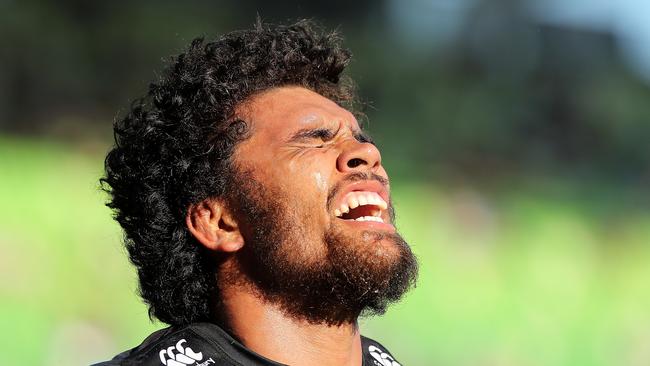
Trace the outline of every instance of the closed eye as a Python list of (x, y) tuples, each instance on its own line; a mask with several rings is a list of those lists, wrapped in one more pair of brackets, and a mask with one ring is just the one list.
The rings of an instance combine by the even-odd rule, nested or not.
[(356, 140), (362, 143), (369, 143), (374, 145), (375, 144), (372, 138), (366, 133), (362, 131), (355, 131), (354, 136)]
[[(319, 128), (311, 129), (307, 128), (307, 129), (300, 130), (293, 134), (291, 138), (288, 141), (288, 143), (311, 143), (315, 140), (319, 140), (322, 142), (327, 142), (333, 139), (336, 135), (338, 131), (334, 131), (330, 129), (324, 128)], [(356, 140), (362, 143), (369, 143), (374, 145), (374, 141), (368, 134), (363, 131), (354, 131), (353, 135)], [(320, 144), (319, 147), (323, 147)]]
[(334, 136), (335, 135), (333, 131), (326, 129), (316, 129), (315, 131), (314, 129), (310, 135), (311, 138), (323, 140), (321, 141), (325, 142), (331, 140)]
[(319, 128), (315, 129), (305, 129), (298, 131), (289, 139), (289, 143), (311, 142), (313, 140), (319, 140), (323, 142), (326, 142), (334, 138), (335, 132), (329, 129), (323, 128)]

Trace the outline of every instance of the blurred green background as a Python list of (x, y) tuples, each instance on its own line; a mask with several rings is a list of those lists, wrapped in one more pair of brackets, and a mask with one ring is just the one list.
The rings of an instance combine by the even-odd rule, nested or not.
[(264, 2), (260, 1), (104, 2), (72, 1), (50, 2), (0, 0), (0, 330), (1, 365), (75, 365), (100, 361), (133, 346), (162, 324), (151, 323), (136, 294), (136, 277), (125, 257), (119, 228), (112, 220), (97, 182), (102, 173), (103, 157), (112, 142), (111, 123), (164, 67), (164, 57), (177, 53), (196, 35), (211, 36), (252, 25), (257, 13), (272, 23), (311, 16), (341, 30), (355, 55), (350, 71), (367, 102), (367, 126), (380, 145), (391, 178), (399, 227), (422, 261), (418, 287), (384, 316), (362, 320), (362, 331), (386, 345), (404, 365), (567, 366), (650, 365), (650, 57), (650, 3), (636, 0), (538, 0), (393, 0)]

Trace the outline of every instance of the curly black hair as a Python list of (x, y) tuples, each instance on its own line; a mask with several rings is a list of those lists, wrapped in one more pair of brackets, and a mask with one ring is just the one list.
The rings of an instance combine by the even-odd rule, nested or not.
[(234, 117), (235, 108), (254, 94), (279, 86), (296, 85), (308, 88), (354, 111), (357, 101), (353, 83), (341, 74), (352, 56), (342, 45), (337, 32), (325, 32), (311, 21), (304, 20), (288, 26), (263, 24), (259, 19), (253, 29), (228, 33), (213, 41), (207, 42), (202, 38), (195, 39), (186, 51), (175, 57), (159, 79), (150, 85), (147, 94), (133, 103), (127, 115), (114, 123), (115, 144), (105, 158), (105, 176), (100, 180), (102, 187), (110, 196), (107, 206), (113, 209), (115, 218), (123, 228), (125, 245), (131, 261), (138, 270), (141, 297), (149, 307), (149, 316), (172, 325), (214, 320), (214, 301), (219, 298), (216, 283), (216, 259), (207, 252), (188, 231), (185, 220), (189, 207), (206, 199), (227, 196), (234, 174), (231, 157), (236, 144), (247, 137), (249, 130), (247, 123)]

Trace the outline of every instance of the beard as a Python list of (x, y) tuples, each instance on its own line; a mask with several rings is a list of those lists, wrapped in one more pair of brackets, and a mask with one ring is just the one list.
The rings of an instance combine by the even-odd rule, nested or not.
[[(334, 218), (324, 230), (316, 224), (317, 220), (306, 209), (300, 210), (290, 195), (254, 180), (251, 173), (245, 171), (237, 174), (238, 186), (230, 192), (229, 204), (239, 216), (245, 219), (247, 229), (242, 231), (246, 243), (236, 256), (235, 273), (226, 276), (230, 282), (239, 281), (238, 285), (249, 286), (263, 301), (278, 306), (287, 316), (316, 324), (338, 325), (348, 322), (355, 322), (360, 315), (372, 315), (383, 314), (388, 306), (399, 299), (415, 284), (418, 268), (417, 261), (409, 246), (399, 234), (380, 231), (345, 231), (343, 225)], [(374, 178), (357, 173), (349, 176), (346, 181)], [(395, 217), (390, 206), (391, 218)]]

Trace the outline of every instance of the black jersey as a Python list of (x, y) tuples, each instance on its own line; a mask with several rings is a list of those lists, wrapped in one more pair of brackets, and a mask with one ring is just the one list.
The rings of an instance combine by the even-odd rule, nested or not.
[[(170, 327), (155, 332), (145, 339), (142, 344), (132, 349), (117, 355), (112, 360), (100, 363), (95, 366), (198, 366), (282, 366), (282, 364), (268, 359), (248, 349), (215, 324), (209, 323), (196, 323), (182, 327)], [(361, 336), (363, 354), (362, 359), (362, 366), (401, 366), (382, 345), (368, 338)]]

